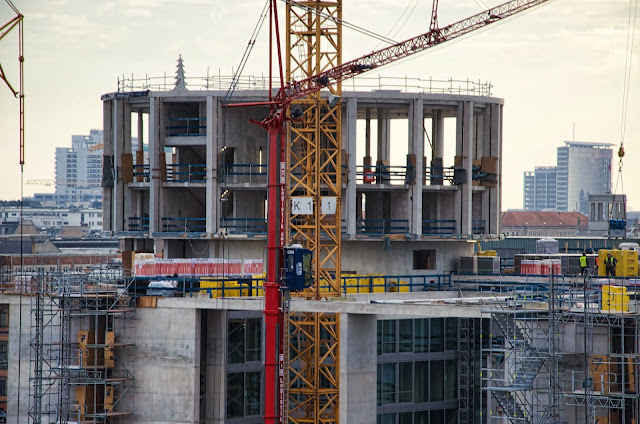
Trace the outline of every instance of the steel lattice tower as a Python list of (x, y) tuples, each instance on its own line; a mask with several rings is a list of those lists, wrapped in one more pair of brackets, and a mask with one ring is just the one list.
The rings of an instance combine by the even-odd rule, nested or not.
[[(288, 194), (291, 198), (301, 196), (313, 199), (313, 215), (297, 215), (289, 209), (289, 243), (299, 243), (313, 252), (315, 284), (302, 295), (315, 299), (340, 295), (342, 168), (341, 122), (341, 84), (337, 83), (293, 103), (291, 109), (302, 113), (301, 120), (293, 122), (289, 127), (287, 149), (288, 179)], [(305, 313), (293, 313), (289, 315), (288, 348), (289, 379), (288, 422), (293, 423), (337, 423), (339, 412), (339, 316), (335, 314)], [(342, 65), (342, 0), (300, 2), (304, 7), (287, 4), (286, 79), (290, 84)]]

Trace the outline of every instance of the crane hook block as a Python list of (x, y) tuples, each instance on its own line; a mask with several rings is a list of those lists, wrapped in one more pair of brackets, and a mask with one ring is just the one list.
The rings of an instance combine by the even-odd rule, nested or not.
[(292, 291), (301, 291), (313, 284), (312, 267), (312, 252), (298, 244), (295, 244), (285, 247), (285, 261), (286, 267), (284, 271), (284, 289)]
[(624, 148), (625, 147), (621, 146), (618, 151), (618, 154), (619, 158), (623, 158), (625, 154)]

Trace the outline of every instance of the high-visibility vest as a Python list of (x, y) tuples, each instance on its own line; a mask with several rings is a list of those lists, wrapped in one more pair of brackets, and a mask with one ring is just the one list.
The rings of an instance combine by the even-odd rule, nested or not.
[(588, 266), (587, 261), (587, 257), (585, 256), (581, 256), (580, 259), (580, 267), (585, 268)]

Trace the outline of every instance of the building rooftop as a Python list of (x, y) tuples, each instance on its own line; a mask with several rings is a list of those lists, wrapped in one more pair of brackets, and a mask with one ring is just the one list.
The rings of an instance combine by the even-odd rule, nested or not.
[(612, 143), (588, 142), (568, 141), (564, 141), (565, 145), (569, 147), (599, 147), (603, 148), (612, 147), (616, 145)]
[(511, 211), (502, 213), (502, 227), (521, 227), (525, 226), (548, 227), (574, 227), (578, 226), (586, 228), (588, 224), (588, 217), (579, 212), (527, 211)]

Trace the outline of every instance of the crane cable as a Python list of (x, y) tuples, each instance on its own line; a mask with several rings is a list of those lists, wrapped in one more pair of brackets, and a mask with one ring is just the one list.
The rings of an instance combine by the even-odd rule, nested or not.
[(263, 8), (257, 23), (241, 59), (240, 64), (236, 72), (234, 73), (232, 81), (223, 101), (224, 104), (228, 104), (239, 82), (242, 73), (257, 39), (257, 37), (268, 15), (269, 6), (270, 0), (267, 0)]
[[(613, 191), (614, 195), (618, 192), (618, 183), (622, 193), (624, 193), (622, 173), (623, 167), (623, 159), (625, 155), (624, 144), (625, 139), (629, 98), (631, 79), (632, 62), (634, 43), (638, 0), (629, 0), (629, 11), (627, 32), (625, 64), (622, 103), (620, 135), (620, 146), (618, 150), (618, 172), (615, 186)], [(612, 202), (609, 213), (609, 219), (612, 219), (613, 209), (613, 204)]]

